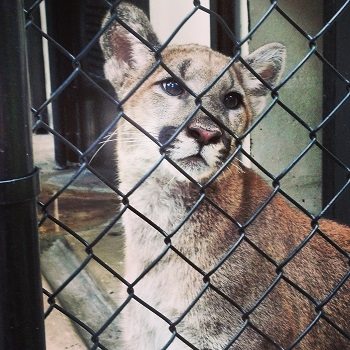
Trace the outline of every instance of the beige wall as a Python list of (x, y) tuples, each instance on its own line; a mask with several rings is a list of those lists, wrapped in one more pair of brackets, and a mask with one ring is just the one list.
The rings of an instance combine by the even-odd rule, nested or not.
[[(178, 0), (174, 1), (166, 0), (150, 0), (150, 14), (152, 25), (162, 43), (164, 42), (176, 27), (193, 8), (193, 2), (189, 0)], [(210, 44), (210, 16), (202, 11), (197, 11), (189, 20), (174, 38), (171, 44), (196, 43), (209, 46)], [(209, 7), (209, 0), (205, 0), (200, 2), (204, 7)]]

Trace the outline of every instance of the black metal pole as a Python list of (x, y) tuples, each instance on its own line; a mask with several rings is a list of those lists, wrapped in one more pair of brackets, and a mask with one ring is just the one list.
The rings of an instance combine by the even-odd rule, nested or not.
[(15, 350), (45, 350), (41, 283), (40, 276), (38, 238), (36, 224), (36, 209), (35, 198), (38, 188), (38, 175), (36, 170), (33, 166), (31, 143), (31, 128), (28, 91), (28, 79), (23, 9), (21, 0), (0, 1), (1, 28), (0, 33), (1, 48), (0, 53), (0, 349)]
[[(46, 99), (45, 73), (44, 66), (43, 48), (41, 35), (30, 27), (27, 30), (27, 42), (28, 58), (31, 63), (28, 68), (29, 70), (30, 93), (31, 107), (37, 108), (43, 104)], [(39, 7), (30, 14), (30, 17), (35, 24), (41, 27), (41, 21)], [(47, 108), (41, 112), (41, 120), (47, 124), (49, 124)], [(27, 10), (33, 4), (33, 0), (24, 0), (24, 5)], [(47, 132), (43, 127), (36, 130), (36, 134), (46, 134)]]
[[(325, 34), (323, 38), (323, 53), (328, 62), (346, 77), (350, 75), (350, 63), (349, 59), (350, 49), (350, 38), (348, 34), (348, 24), (350, 20), (350, 13), (349, 8), (341, 15), (337, 18), (335, 22)], [(330, 123), (323, 128), (323, 145), (347, 165), (348, 167), (350, 163), (350, 140), (349, 136), (350, 130), (349, 116), (350, 110), (349, 102), (346, 102), (343, 107), (338, 110)], [(323, 155), (323, 204), (325, 207), (348, 180), (348, 173), (344, 168), (337, 165), (335, 161), (324, 152)], [(330, 69), (328, 65), (324, 64), (323, 67), (323, 98), (324, 116), (328, 115), (348, 92), (348, 86)], [(347, 189), (330, 208), (326, 214), (327, 217), (348, 225), (350, 225), (350, 191)], [(343, 4), (342, 0), (327, 1), (325, 0), (323, 4), (324, 12), (324, 23), (326, 23)]]
[[(211, 47), (215, 50), (217, 50), (228, 56), (232, 56), (234, 49), (234, 44), (228, 36), (225, 31), (223, 27), (218, 21), (215, 17), (211, 16), (211, 20), (210, 24), (211, 28)], [(211, 0), (210, 3), (210, 9), (220, 15), (231, 28), (232, 31), (234, 31), (235, 21), (235, 14), (238, 4), (229, 0), (223, 0), (219, 1)]]

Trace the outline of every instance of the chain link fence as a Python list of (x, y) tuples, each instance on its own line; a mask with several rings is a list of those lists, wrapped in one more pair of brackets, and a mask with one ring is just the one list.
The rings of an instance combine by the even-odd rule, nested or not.
[[(137, 305), (136, 310), (147, 310), (168, 328), (169, 336), (161, 348), (166, 349), (179, 344), (175, 349), (209, 349), (213, 347), (195, 343), (181, 332), (181, 324), (191, 317), (193, 311), (209, 293), (225, 301), (225, 307), (234, 309), (239, 321), (231, 320), (235, 324), (221, 349), (243, 349), (241, 340), (252, 335), (259, 338), (265, 349), (306, 349), (310, 335), (324, 339), (323, 331), (331, 341), (316, 349), (350, 349), (349, 307), (349, 236), (344, 243), (335, 233), (323, 228), (322, 219), (328, 215), (336, 216), (334, 206), (348, 196), (350, 179), (349, 156), (337, 153), (331, 136), (344, 140), (341, 135), (333, 136), (339, 116), (349, 103), (349, 65), (339, 63), (342, 41), (350, 39), (349, 32), (340, 32), (342, 19), (350, 17), (349, 1), (334, 1), (332, 5), (317, 1), (312, 3), (322, 4), (324, 15), (323, 22), (314, 33), (307, 31), (308, 24), (301, 23), (290, 15), (291, 2), (283, 1), (266, 2), (244, 35), (234, 35), (232, 20), (241, 21), (243, 5), (253, 13), (255, 2), (209, 2), (193, 1), (189, 11), (161, 46), (155, 46), (151, 38), (145, 39), (115, 11), (120, 1), (84, 1), (73, 3), (36, 0), (26, 2), (24, 8), (28, 41), (40, 38), (48, 46), (46, 59), (33, 61), (35, 47), (28, 46), (30, 80), (32, 85), (41, 76), (41, 87), (32, 90), (33, 130), (53, 137), (57, 170), (44, 172), (42, 176), (43, 191), (39, 197), (38, 210), (42, 257), (42, 271), (48, 283), (44, 290), (46, 320), (60, 312), (75, 326), (87, 349), (111, 349), (124, 348), (120, 343), (119, 319), (130, 305)], [(177, 33), (181, 32), (188, 21), (200, 14), (210, 15), (212, 34), (215, 28), (217, 36), (211, 45), (233, 57), (219, 75), (211, 77), (211, 82), (201, 94), (195, 94), (188, 85), (181, 86), (193, 96), (195, 107), (164, 144), (147, 130), (147, 126), (139, 124), (123, 112), (123, 106), (161, 66), (172, 77), (177, 76), (167, 65), (162, 55)], [(226, 157), (223, 166), (206, 182), (197, 181), (168, 156), (166, 149), (180, 134), (199, 110), (220, 123), (203, 105), (202, 100), (232, 65), (239, 62), (269, 89), (271, 97), (267, 106), (241, 136), (221, 125), (236, 142), (235, 151)], [(103, 60), (99, 41), (116, 21), (154, 53), (156, 65), (144, 74), (130, 92), (120, 100), (103, 74)], [(130, 200), (164, 162), (168, 162), (191, 183), (195, 192), (185, 214), (170, 233), (164, 230), (156, 219), (145, 216)], [(162, 272), (156, 267), (174, 253), (189, 270), (194, 270), (202, 278), (200, 288), (176, 319), (172, 319), (138, 295), (138, 284), (148, 275)], [(265, 82), (240, 54), (268, 25), (273, 41), (278, 41), (278, 36), (268, 23), (273, 16), (283, 23), (304, 46), (297, 62), (290, 63), (280, 83), (274, 87)], [(235, 217), (211, 195), (211, 190), (226, 167), (238, 158), (247, 163), (266, 178), (272, 190), (265, 198), (256, 198), (255, 211), (244, 218)], [(239, 234), (226, 247), (207, 270), (195, 263), (188, 254), (176, 247), (177, 234), (204, 207), (212, 209), (217, 219), (230, 224)], [(249, 234), (249, 230), (279, 196), (285, 198), (309, 223), (309, 229), (287, 254), (277, 258), (267, 246), (280, 243), (275, 240), (260, 246)], [(272, 171), (244, 145), (244, 141), (257, 132), (278, 108), (288, 119), (287, 125), (297, 125), (301, 139), (307, 137), (297, 153), (282, 169)], [(159, 160), (150, 166), (127, 192), (118, 188), (115, 148), (115, 130), (123, 120), (132, 125), (140, 136), (153, 141), (160, 151)], [(161, 252), (131, 281), (123, 273), (123, 242), (121, 220), (129, 211), (151, 227), (165, 241)], [(331, 190), (324, 189), (324, 202), (321, 209), (313, 211), (288, 191), (284, 181), (315, 149), (323, 157), (323, 183), (332, 182)], [(323, 97), (322, 119), (312, 124), (289, 99), (295, 94), (287, 90), (292, 80), (314, 60), (322, 71)], [(261, 280), (252, 282), (250, 273), (257, 266), (243, 266), (242, 291), (248, 285), (255, 288), (253, 301), (246, 302), (215, 283), (215, 279), (227, 262), (234, 258), (243, 246), (261, 263)], [(271, 327), (256, 320), (256, 313), (265, 306), (282, 284), (295, 308), (304, 308), (313, 315), (299, 320), (297, 335), (284, 342), (273, 323), (285, 324), (281, 328), (288, 331), (288, 316), (280, 304), (281, 310), (268, 309)], [(322, 285), (317, 290), (308, 288), (313, 282), (298, 283), (292, 271), (299, 256), (316, 247), (330, 255), (325, 264), (310, 263), (311, 269), (326, 269), (332, 273), (328, 285)], [(51, 80), (51, 90), (44, 101), (42, 90), (45, 80)], [(297, 138), (280, 140), (287, 148), (299, 142)], [(349, 216), (349, 202), (342, 201), (343, 218)], [(149, 14), (148, 2), (134, 2)], [(307, 104), (315, 104), (312, 100), (306, 101), (295, 91), (298, 101)], [(103, 17), (109, 11), (112, 17), (101, 26)], [(175, 290), (180, 276), (169, 280)], [(258, 148), (269, 148), (268, 136)], [(265, 270), (272, 270), (273, 279), (266, 279)], [(337, 181), (329, 179), (337, 168)], [(290, 233), (298, 222), (292, 218)], [(302, 75), (297, 85), (310, 78)], [(347, 130), (349, 123), (346, 117), (342, 125)], [(47, 17), (47, 29), (43, 23), (43, 12)], [(115, 297), (125, 290), (126, 298)], [(334, 306), (337, 301), (343, 304), (340, 310)], [(158, 13), (158, 20), (162, 21), (162, 14)], [(130, 167), (136, 166), (131, 158)], [(227, 8), (236, 13), (225, 12)]]

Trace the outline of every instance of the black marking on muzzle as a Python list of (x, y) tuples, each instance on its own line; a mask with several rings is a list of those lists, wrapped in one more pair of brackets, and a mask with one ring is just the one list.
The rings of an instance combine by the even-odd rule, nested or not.
[(177, 129), (177, 127), (173, 126), (165, 126), (160, 130), (158, 138), (159, 142), (163, 145), (166, 144), (175, 133)]
[(224, 148), (219, 151), (220, 156), (219, 157), (221, 161), (222, 161), (226, 160), (230, 153), (231, 149), (231, 145), (232, 137), (229, 135), (224, 131), (223, 130), (222, 140), (224, 147)]

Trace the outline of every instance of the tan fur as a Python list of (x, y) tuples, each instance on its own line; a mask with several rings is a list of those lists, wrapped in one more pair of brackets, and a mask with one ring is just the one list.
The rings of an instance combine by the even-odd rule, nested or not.
[[(269, 90), (240, 63), (233, 64), (203, 96), (201, 94), (225, 68), (231, 59), (204, 47), (196, 45), (170, 46), (161, 52), (163, 66), (158, 66), (151, 47), (158, 48), (157, 40), (144, 14), (130, 4), (122, 4), (118, 9), (118, 16), (153, 45), (147, 48), (115, 22), (101, 39), (106, 59), (105, 73), (113, 84), (120, 99), (124, 99), (123, 108), (125, 115), (118, 124), (117, 146), (120, 189), (126, 194), (129, 207), (123, 216), (126, 238), (125, 278), (134, 285), (129, 291), (131, 299), (122, 313), (123, 348), (130, 350), (157, 350), (169, 345), (168, 350), (189, 350), (188, 343), (200, 350), (236, 349), (241, 350), (288, 349), (315, 319), (319, 311), (303, 293), (309, 294), (315, 303), (323, 302), (349, 271), (350, 229), (328, 220), (321, 220), (312, 224), (311, 219), (277, 193), (255, 219), (250, 220), (272, 193), (272, 188), (252, 170), (244, 168), (236, 159), (223, 169), (216, 179), (212, 178), (236, 149), (235, 141), (226, 128), (239, 135), (245, 131), (254, 116), (264, 108)], [(338, 327), (349, 334), (349, 301), (350, 287), (348, 281), (322, 308), (321, 318), (294, 349), (311, 350), (339, 350), (350, 349), (350, 341), (326, 321), (326, 317)], [(245, 59), (270, 85), (276, 85), (283, 70), (285, 58), (285, 48), (277, 43), (263, 46)], [(174, 76), (185, 83), (191, 92), (185, 90), (178, 96), (169, 95), (164, 89), (164, 81)], [(190, 132), (195, 129), (221, 133), (220, 139), (204, 145)], [(224, 96), (233, 91), (242, 95), (242, 104), (237, 108), (227, 108), (223, 103)], [(188, 119), (187, 124), (170, 145), (160, 152), (160, 146)], [(316, 232), (299, 252), (293, 253), (314, 228)], [(342, 248), (338, 250), (323, 238), (322, 233)], [(162, 317), (144, 307), (140, 300), (161, 313)], [(146, 136), (131, 124), (136, 123), (151, 135)], [(134, 187), (148, 171), (151, 175), (135, 188)], [(183, 221), (194, 206), (198, 206), (183, 225)], [(202, 96), (197, 105), (192, 93)], [(136, 211), (151, 220), (152, 225), (139, 216)], [(139, 87), (141, 77), (148, 77)], [(175, 168), (172, 163), (182, 168), (184, 173)], [(124, 290), (123, 301), (129, 296)], [(136, 85), (138, 90), (128, 95)], [(260, 300), (270, 287), (270, 293)], [(189, 118), (197, 107), (197, 112)]]

